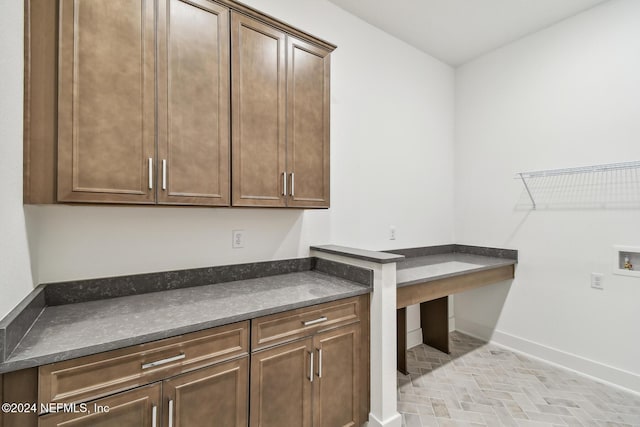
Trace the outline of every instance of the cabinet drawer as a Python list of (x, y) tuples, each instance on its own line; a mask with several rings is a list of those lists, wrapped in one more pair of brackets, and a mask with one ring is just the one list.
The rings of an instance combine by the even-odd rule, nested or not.
[(87, 401), (100, 397), (146, 384), (236, 357), (248, 354), (248, 322), (243, 322), (131, 347), (39, 367), (39, 402), (69, 403)]
[(319, 331), (355, 322), (360, 319), (360, 299), (356, 297), (338, 301), (267, 316), (252, 320), (252, 351), (311, 335)]
[(129, 391), (85, 404), (79, 405), (74, 408), (70, 407), (66, 410), (60, 409), (60, 411), (39, 417), (38, 422), (38, 427), (82, 427), (107, 426), (130, 427), (157, 426), (161, 418), (161, 384), (157, 383), (152, 385)]

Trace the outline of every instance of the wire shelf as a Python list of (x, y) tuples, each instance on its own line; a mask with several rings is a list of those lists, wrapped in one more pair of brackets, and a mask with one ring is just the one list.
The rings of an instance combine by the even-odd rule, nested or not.
[(525, 172), (517, 173), (514, 178), (522, 181), (528, 197), (534, 209), (541, 207), (554, 208), (640, 208), (640, 160), (631, 162), (617, 163), (559, 169)]

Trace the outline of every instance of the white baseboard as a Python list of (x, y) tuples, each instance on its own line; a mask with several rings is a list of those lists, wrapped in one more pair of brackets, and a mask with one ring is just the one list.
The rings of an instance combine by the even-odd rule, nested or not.
[(369, 420), (363, 425), (366, 427), (401, 427), (402, 423), (402, 416), (396, 412), (397, 413), (387, 420), (382, 421), (378, 420), (371, 412), (369, 415)]
[(492, 328), (488, 327), (464, 318), (456, 317), (456, 330), (483, 341), (490, 341), (494, 332)]
[(592, 379), (635, 394), (640, 394), (640, 375), (611, 366), (535, 342), (496, 330), (458, 317), (457, 322), (457, 330), (468, 335), (481, 339), (553, 365), (569, 370)]
[[(418, 328), (407, 332), (407, 349), (409, 349), (419, 345), (423, 342), (422, 329)], [(449, 332), (452, 332), (456, 330), (456, 325), (454, 317), (450, 317), (448, 324), (449, 328)]]
[(422, 334), (422, 330), (423, 329), (420, 328), (413, 330), (407, 332), (407, 349), (408, 349), (412, 348), (421, 344), (423, 340)]

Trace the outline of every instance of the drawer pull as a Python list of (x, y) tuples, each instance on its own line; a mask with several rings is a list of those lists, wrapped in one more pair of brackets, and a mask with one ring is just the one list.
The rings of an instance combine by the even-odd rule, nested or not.
[(147, 363), (142, 365), (142, 369), (146, 369), (162, 365), (176, 361), (186, 358), (185, 354), (182, 353), (182, 354), (172, 357), (153, 362)]
[(304, 326), (309, 326), (324, 322), (328, 320), (329, 319), (325, 316), (324, 316), (317, 319), (309, 321), (304, 321), (302, 322)]

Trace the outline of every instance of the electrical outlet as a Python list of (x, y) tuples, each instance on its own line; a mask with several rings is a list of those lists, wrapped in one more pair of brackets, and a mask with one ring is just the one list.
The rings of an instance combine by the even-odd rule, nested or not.
[(245, 239), (244, 230), (233, 230), (232, 233), (232, 248), (236, 249), (237, 248), (242, 248), (244, 247)]
[(389, 230), (389, 240), (396, 240), (396, 227), (392, 225)]
[(605, 276), (601, 273), (591, 273), (591, 287), (595, 289), (603, 290), (603, 276)]

